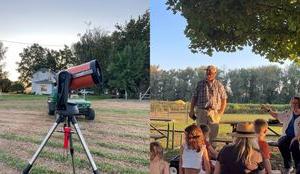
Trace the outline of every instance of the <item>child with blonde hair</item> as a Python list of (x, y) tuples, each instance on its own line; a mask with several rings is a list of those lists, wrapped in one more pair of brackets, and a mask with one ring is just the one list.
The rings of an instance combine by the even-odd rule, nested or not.
[(151, 142), (150, 145), (150, 174), (169, 174), (169, 164), (165, 161), (163, 159), (163, 149), (159, 142)]

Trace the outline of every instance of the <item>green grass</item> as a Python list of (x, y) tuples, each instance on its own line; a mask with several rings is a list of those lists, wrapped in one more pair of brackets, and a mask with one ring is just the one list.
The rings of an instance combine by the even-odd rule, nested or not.
[[(107, 163), (96, 163), (97, 166), (100, 166), (101, 171), (108, 172), (114, 171), (115, 172), (119, 172), (130, 171), (134, 173), (143, 173), (143, 171), (135, 169), (131, 169), (127, 167), (122, 167), (114, 165), (111, 165)], [(40, 155), (40, 157), (47, 159), (50, 159), (60, 163), (67, 163), (67, 162), (71, 163), (71, 157), (67, 158), (63, 155), (58, 153), (49, 152), (45, 151), (42, 151)], [(88, 161), (88, 160), (77, 158), (75, 153), (74, 163), (76, 167), (80, 168), (84, 168), (88, 169), (90, 168), (90, 164)], [(33, 151), (32, 153), (34, 153)], [(76, 154), (76, 151), (75, 152)]]
[[(107, 152), (102, 151), (94, 148), (90, 148), (90, 152), (94, 155), (100, 157), (102, 157), (113, 160), (121, 161), (138, 164), (145, 166), (147, 166), (149, 162), (148, 159), (141, 157), (136, 157), (127, 155), (119, 154), (115, 154)], [(35, 139), (36, 138), (18, 136), (18, 135), (10, 133), (3, 133), (5, 134), (0, 134), (0, 138), (8, 140), (13, 140), (23, 142), (31, 142), (38, 145), (41, 143), (41, 140)], [(55, 142), (50, 139), (47, 143), (47, 146), (55, 148), (62, 148), (62, 144), (60, 143)], [(82, 149), (81, 145), (77, 144), (76, 145), (74, 141), (74, 148), (76, 152), (84, 153), (83, 149)], [(116, 146), (114, 147), (118, 147), (120, 146)]]
[(48, 97), (48, 95), (39, 95), (23, 94), (4, 94), (3, 92), (1, 96), (0, 94), (0, 99), (4, 101), (7, 100), (46, 100)]
[(107, 99), (111, 99), (111, 96), (107, 95), (86, 95), (86, 99), (89, 100), (93, 101), (94, 100), (100, 100)]
[[(27, 163), (26, 163), (21, 159), (13, 156), (9, 154), (2, 150), (0, 150), (0, 161), (5, 164), (11, 167), (15, 168), (19, 170), (22, 170), (26, 167)], [(61, 174), (63, 173), (56, 172), (52, 170), (50, 170), (43, 166), (33, 166), (32, 171), (31, 169), (31, 174)]]
[(107, 135), (111, 135), (120, 137), (131, 138), (146, 140), (149, 139), (149, 135), (141, 134), (140, 135), (136, 134), (125, 133), (113, 132), (110, 130), (101, 130), (97, 131), (97, 133)]
[(149, 151), (148, 147), (147, 149), (145, 148), (135, 147), (131, 145), (121, 144), (116, 144), (103, 142), (99, 142), (97, 143), (96, 144), (102, 147), (108, 148), (111, 149), (116, 149), (129, 151), (133, 151), (141, 153), (148, 153)]
[[(111, 171), (118, 172), (129, 172), (129, 171), (133, 173), (147, 173), (140, 170), (128, 168), (129, 167), (122, 167), (114, 165), (112, 165), (108, 163), (96, 163), (97, 167), (98, 165), (102, 172), (113, 172)], [(41, 158), (49, 159), (60, 163), (71, 163), (71, 157), (65, 158), (67, 157), (61, 154), (52, 152), (42, 151), (40, 155)], [(88, 160), (77, 158), (75, 153), (74, 163), (77, 168), (81, 168), (90, 169), (90, 164), (88, 161)], [(33, 150), (32, 153), (34, 153)]]
[(120, 115), (129, 115), (135, 117), (143, 117), (147, 114), (148, 116), (149, 110), (135, 109), (119, 109), (105, 108), (101, 108), (99, 109), (95, 109), (95, 110), (105, 114), (106, 113)]
[(145, 125), (138, 123), (135, 121), (126, 121), (118, 120), (111, 118), (113, 119), (108, 119), (96, 121), (94, 122), (105, 124), (110, 124), (124, 126), (132, 126), (140, 128), (144, 128), (145, 126)]
[[(96, 120), (92, 123), (85, 123), (85, 120), (81, 120), (83, 127), (92, 125), (96, 125), (101, 129), (89, 129), (86, 138), (90, 140), (88, 144), (90, 149), (91, 154), (95, 157), (95, 161), (101, 172), (112, 173), (148, 173), (148, 167), (149, 163), (148, 154), (148, 141), (149, 141), (147, 117), (149, 110), (143, 108), (144, 106), (136, 108), (129, 108), (117, 107), (126, 101), (111, 100), (97, 103), (98, 97), (91, 97), (92, 102), (95, 106), (97, 115)], [(10, 95), (0, 95), (0, 111), (16, 110), (28, 112), (29, 111), (39, 111), (34, 114), (38, 117), (47, 117), (47, 96), (23, 95)], [(25, 132), (20, 135), (16, 132), (0, 132), (0, 139), (13, 142), (18, 142), (14, 148), (20, 148), (24, 142), (28, 145), (40, 145), (45, 132), (39, 131), (34, 123), (35, 130), (31, 131)], [(56, 153), (54, 149), (63, 149), (62, 137), (54, 134), (45, 147), (51, 148), (51, 152), (45, 151), (41, 152), (41, 157), (46, 161), (54, 162), (58, 164), (65, 163), (70, 165), (70, 160), (66, 160), (63, 154)], [(90, 168), (88, 161), (85, 157), (85, 153), (76, 135), (73, 142), (75, 151), (83, 159), (76, 159), (75, 164), (81, 168)], [(7, 161), (3, 164), (14, 169), (21, 170), (26, 164), (26, 160), (17, 158), (15, 163)], [(53, 173), (53, 169), (46, 165), (44, 167), (37, 163), (36, 170), (40, 173)], [(18, 154), (10, 153), (3, 149), (3, 153), (6, 153), (6, 156), (2, 156), (1, 162), (8, 158), (13, 158), (18, 157)], [(13, 120), (4, 122), (9, 126), (14, 126), (20, 123), (15, 124)], [(26, 153), (33, 154), (36, 149), (25, 149)], [(15, 112), (25, 120), (26, 114), (23, 115), (19, 112)], [(91, 137), (95, 135), (98, 137), (111, 137), (111, 139)], [(140, 143), (133, 144), (129, 139), (131, 139)], [(104, 125), (106, 129), (102, 129), (100, 125)], [(46, 121), (51, 122), (50, 116)], [(33, 115), (30, 115), (30, 119), (34, 119)], [(114, 107), (109, 106), (111, 101)], [(22, 165), (18, 168), (17, 163)], [(122, 130), (117, 128), (122, 126)], [(64, 172), (57, 169), (55, 169), (60, 172)]]

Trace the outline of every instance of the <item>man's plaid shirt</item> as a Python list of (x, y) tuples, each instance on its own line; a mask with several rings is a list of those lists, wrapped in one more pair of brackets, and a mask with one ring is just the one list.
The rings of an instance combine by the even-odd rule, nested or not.
[(195, 106), (200, 109), (208, 109), (219, 110), (221, 107), (221, 99), (226, 99), (227, 97), (226, 91), (223, 85), (217, 80), (215, 80), (211, 83), (207, 82), (207, 80), (206, 79), (198, 82), (197, 86), (192, 96), (196, 98), (196, 101)]

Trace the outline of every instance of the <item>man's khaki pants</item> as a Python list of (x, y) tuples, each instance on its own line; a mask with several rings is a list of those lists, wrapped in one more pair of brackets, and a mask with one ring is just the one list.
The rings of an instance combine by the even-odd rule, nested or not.
[(221, 117), (216, 110), (210, 110), (200, 109), (196, 108), (196, 110), (195, 114), (197, 118), (196, 120), (197, 122), (197, 126), (199, 126), (202, 124), (207, 124), (210, 129), (210, 133), (209, 140), (211, 144), (215, 144), (211, 142), (217, 137), (219, 129), (219, 122)]

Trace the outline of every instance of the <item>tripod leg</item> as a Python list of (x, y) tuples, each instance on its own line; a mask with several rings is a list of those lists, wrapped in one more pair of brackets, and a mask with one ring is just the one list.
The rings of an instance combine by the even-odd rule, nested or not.
[[(69, 137), (70, 145), (70, 153), (72, 162), (73, 174), (75, 174), (75, 170), (74, 157), (74, 150), (72, 136), (72, 130), (70, 133), (70, 139)], [(68, 118), (68, 127), (71, 127), (70, 120), (71, 122), (71, 119), (69, 115)]]
[(53, 125), (48, 132), (48, 133), (40, 145), (38, 149), (35, 153), (31, 159), (28, 163), (26, 167), (23, 171), (23, 174), (28, 174), (37, 158), (40, 153), (55, 130), (57, 128), (58, 124), (64, 120), (64, 117), (63, 116), (59, 116), (56, 121)]
[(80, 129), (76, 119), (75, 116), (72, 116), (72, 124), (73, 124), (76, 131), (79, 137), (81, 143), (84, 149), (88, 159), (93, 169), (93, 173), (95, 174), (99, 174), (97, 167), (90, 152), (88, 147), (85, 141)]

